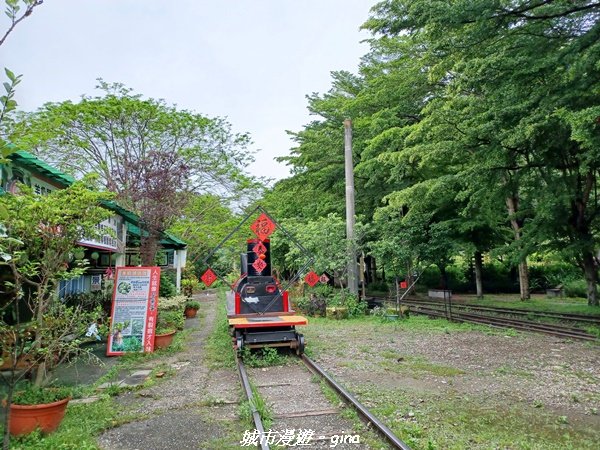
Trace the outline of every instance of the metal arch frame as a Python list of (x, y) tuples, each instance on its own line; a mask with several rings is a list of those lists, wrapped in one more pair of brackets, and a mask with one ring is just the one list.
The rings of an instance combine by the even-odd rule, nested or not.
[[(302, 244), (281, 225), (260, 205), (258, 205), (248, 213), (247, 213), (244, 219), (203, 259), (202, 263), (209, 266), (208, 262), (223, 245), (227, 241), (258, 211), (264, 213), (275, 225), (277, 230), (279, 230), (301, 250), (308, 259), (304, 264), (287, 283), (266, 307), (264, 311), (261, 312), (254, 310), (257, 314), (263, 314), (282, 296), (282, 292), (287, 291), (292, 284), (299, 279), (302, 273), (307, 270), (314, 261), (314, 258)], [(229, 286), (233, 290), (234, 286), (227, 281), (218, 273), (213, 271), (217, 277), (219, 279)]]

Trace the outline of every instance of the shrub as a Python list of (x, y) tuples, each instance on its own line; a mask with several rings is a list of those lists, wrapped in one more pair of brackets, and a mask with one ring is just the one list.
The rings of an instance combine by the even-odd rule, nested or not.
[(567, 297), (580, 297), (585, 298), (587, 295), (587, 284), (585, 280), (573, 280), (575, 281), (570, 281), (564, 284), (564, 292)]
[(367, 302), (361, 300), (355, 295), (347, 295), (344, 302), (344, 306), (348, 309), (348, 317), (355, 317), (364, 316), (367, 310), (368, 306)]
[(187, 297), (191, 297), (193, 295), (194, 291), (198, 289), (199, 287), (199, 282), (197, 279), (193, 278), (186, 278), (181, 281), (181, 287), (183, 294), (187, 296)]
[(191, 300), (190, 300), (185, 303), (185, 308), (196, 309), (196, 310), (200, 308), (200, 302)]
[(37, 387), (30, 384), (25, 385), (22, 391), (18, 385), (13, 395), (12, 403), (20, 405), (35, 405), (52, 403), (66, 398), (71, 396), (71, 388), (65, 387)]
[(168, 272), (161, 271), (160, 279), (159, 294), (160, 297), (172, 297), (176, 295), (177, 291), (176, 286), (170, 274), (166, 273)]
[(362, 301), (355, 295), (349, 293), (345, 291), (337, 291), (327, 302), (327, 307), (343, 307), (347, 308), (348, 313), (348, 317), (357, 317), (365, 314), (368, 307), (367, 301)]
[(301, 297), (296, 301), (297, 306), (301, 311), (307, 315), (312, 316), (324, 316), (327, 304), (326, 299), (322, 297), (319, 297), (312, 293), (309, 297)]
[(178, 295), (170, 297), (159, 297), (158, 306), (159, 310), (177, 310), (183, 312), (184, 307), (188, 300), (186, 296), (182, 295)]
[(368, 290), (372, 292), (388, 292), (389, 287), (387, 283), (384, 281), (378, 281), (376, 282), (372, 282), (368, 284)]
[(181, 311), (173, 310), (162, 310), (159, 308), (157, 321), (156, 334), (163, 334), (169, 331), (179, 330), (183, 330), (185, 326), (185, 318)]

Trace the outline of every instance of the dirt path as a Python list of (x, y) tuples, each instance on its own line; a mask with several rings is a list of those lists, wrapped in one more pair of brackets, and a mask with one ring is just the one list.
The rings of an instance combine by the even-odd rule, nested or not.
[(232, 370), (211, 370), (204, 362), (206, 341), (215, 326), (217, 311), (217, 296), (213, 294), (202, 294), (195, 297), (201, 304), (204, 317), (200, 319), (188, 319), (185, 326), (193, 328), (184, 351), (160, 361), (152, 360), (150, 369), (162, 362), (166, 362), (177, 371), (175, 375), (151, 387), (119, 396), (117, 401), (122, 407), (121, 418), (135, 417), (135, 419), (118, 427), (109, 430), (101, 435), (98, 440), (99, 447), (106, 450), (149, 449), (155, 450), (168, 449), (214, 449), (237, 448), (231, 440), (242, 435), (243, 431), (238, 430), (237, 410), (240, 396), (238, 375)]

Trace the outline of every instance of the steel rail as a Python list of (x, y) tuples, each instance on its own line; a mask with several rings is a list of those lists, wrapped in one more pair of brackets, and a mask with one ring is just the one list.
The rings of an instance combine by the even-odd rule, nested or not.
[(242, 384), (250, 405), (255, 426), (259, 434), (259, 441), (261, 450), (271, 450), (267, 442), (264, 429), (260, 415), (257, 410), (254, 403), (254, 396), (245, 367), (240, 357), (236, 357), (237, 365), (238, 370)]
[[(600, 324), (600, 316), (579, 314), (553, 312), (551, 311), (539, 311), (523, 309), (496, 307), (469, 304), (453, 303), (451, 307), (456, 308), (469, 309), (475, 311), (487, 311), (500, 313), (510, 315), (515, 315), (534, 316), (560, 319), (568, 321), (581, 322), (588, 322), (594, 324)], [(434, 301), (430, 300), (424, 301), (412, 299), (406, 299), (405, 303), (437, 305), (442, 305), (445, 303), (441, 301)], [(387, 301), (394, 301), (391, 299)]]
[[(499, 322), (508, 322), (522, 324), (530, 326), (534, 328), (553, 330), (558, 330), (562, 332), (567, 332), (584, 336), (590, 336), (590, 334), (581, 328), (561, 325), (552, 323), (533, 321), (481, 314), (476, 314), (479, 312), (484, 312), (479, 309), (463, 308), (462, 310), (453, 312), (453, 315), (460, 315), (495, 320)], [(431, 308), (428, 306), (421, 306), (426, 303), (414, 302), (406, 302), (406, 304), (421, 309), (426, 309), (443, 312), (441, 308), (442, 304), (435, 304), (440, 308)]]
[(389, 428), (378, 419), (350, 393), (338, 383), (317, 364), (305, 355), (301, 355), (302, 360), (311, 371), (325, 379), (330, 386), (348, 403), (352, 405), (359, 413), (365, 421), (373, 425), (383, 438), (396, 449), (406, 450), (410, 450), (410, 447), (396, 436)]
[[(455, 318), (465, 322), (482, 323), (502, 327), (511, 327), (519, 330), (536, 332), (563, 337), (593, 341), (599, 341), (598, 337), (580, 328), (548, 323), (545, 322), (515, 319), (505, 317), (486, 315), (486, 310), (482, 307), (467, 305), (452, 305), (453, 310), (452, 315), (448, 315), (447, 311), (443, 309), (445, 303), (437, 301), (404, 300), (404, 304), (415, 307), (412, 312), (445, 318), (452, 321)], [(489, 311), (498, 314), (512, 315), (514, 310), (501, 308), (497, 308), (498, 311)], [(558, 315), (559, 313), (555, 313), (557, 315), (549, 316), (556, 319), (559, 318), (576, 321), (577, 319), (568, 315)], [(371, 298), (388, 302), (392, 302), (392, 300), (381, 297), (371, 297)], [(476, 312), (480, 312), (485, 314), (475, 314)], [(530, 313), (534, 314), (537, 312), (533, 311)], [(544, 315), (543, 312), (537, 315)], [(460, 308), (460, 312), (455, 310)]]
[[(534, 322), (505, 319), (496, 317), (484, 316), (475, 314), (453, 313), (453, 319), (464, 322), (478, 323), (493, 326), (507, 328), (512, 328), (523, 331), (537, 332), (550, 335), (575, 339), (591, 341), (598, 341), (598, 338), (593, 335), (589, 334), (582, 330), (575, 332), (568, 329), (564, 330), (552, 325), (546, 325)], [(433, 309), (425, 307), (419, 307), (411, 311), (415, 313), (428, 315), (443, 318), (447, 318), (444, 311), (439, 309)]]

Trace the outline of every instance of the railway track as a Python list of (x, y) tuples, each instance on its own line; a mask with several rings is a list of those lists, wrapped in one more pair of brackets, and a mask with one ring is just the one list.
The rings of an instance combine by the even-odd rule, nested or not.
[[(598, 337), (580, 328), (573, 326), (569, 326), (510, 317), (500, 317), (499, 314), (504, 314), (505, 316), (546, 317), (559, 320), (600, 326), (600, 318), (574, 314), (567, 314), (538, 312), (526, 310), (467, 305), (452, 303), (446, 303), (438, 301), (420, 301), (412, 299), (405, 299), (401, 302), (412, 307), (411, 312), (458, 321), (485, 324), (496, 327), (511, 328), (522, 331), (530, 331), (568, 338), (591, 341), (599, 341)], [(377, 298), (385, 302), (391, 302), (388, 298)]]
[[(494, 307), (473, 305), (451, 302), (452, 309), (457, 309), (466, 310), (474, 312), (486, 312), (509, 315), (538, 318), (548, 318), (571, 322), (600, 326), (600, 317), (582, 314), (563, 313), (535, 311), (524, 309)], [(444, 302), (431, 300), (425, 301), (411, 299), (407, 299), (402, 302), (425, 305), (444, 306)]]
[[(329, 407), (325, 409), (322, 400), (316, 400), (317, 404), (311, 403), (299, 405), (304, 411), (294, 411), (291, 407), (294, 394), (302, 396), (305, 402), (309, 388), (288, 382), (290, 374), (284, 372), (290, 368), (271, 367), (270, 370), (279, 370), (275, 377), (280, 381), (276, 384), (268, 383), (257, 387), (266, 391), (270, 390), (271, 400), (277, 403), (279, 399), (277, 392), (280, 387), (289, 394), (289, 406), (281, 405), (286, 411), (275, 416), (276, 419), (281, 419), (281, 423), (286, 429), (295, 428), (289, 424), (301, 418), (309, 419), (309, 424), (314, 422), (320, 426), (326, 426), (316, 433), (315, 442), (316, 447), (311, 446), (306, 448), (319, 448), (319, 442), (323, 448), (333, 447), (333, 436), (340, 436), (353, 437), (345, 431), (340, 434), (332, 434), (331, 429), (327, 430), (327, 424), (331, 421), (339, 427), (338, 420), (339, 410)], [(353, 407), (370, 429), (375, 430), (385, 442), (395, 449), (410, 450), (409, 446), (401, 440), (350, 393), (337, 382), (316, 363), (303, 354), (301, 360), (311, 373), (325, 380), (330, 387), (343, 399), (345, 403)], [(265, 430), (260, 415), (254, 406), (254, 394), (250, 385), (248, 373), (241, 359), (237, 358), (238, 369), (244, 390), (249, 400), (256, 429), (259, 433), (261, 450), (269, 450), (269, 444), (271, 437), (271, 430)], [(347, 441), (340, 441), (341, 445), (336, 444), (335, 448), (360, 448), (348, 441), (348, 447), (343, 446)], [(265, 372), (258, 372), (254, 375), (260, 376)], [(310, 378), (306, 378), (306, 383), (311, 383)], [(327, 420), (326, 417), (335, 417)]]

